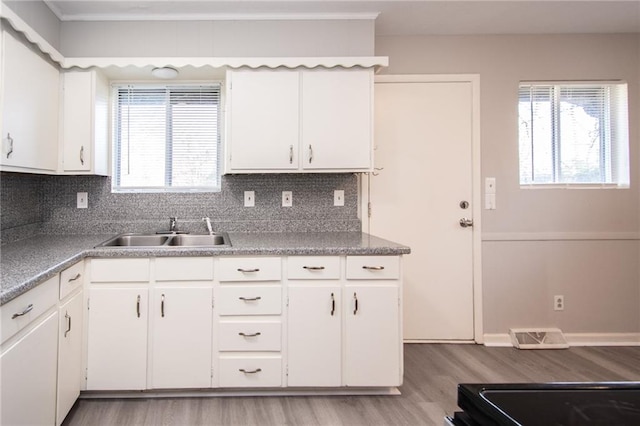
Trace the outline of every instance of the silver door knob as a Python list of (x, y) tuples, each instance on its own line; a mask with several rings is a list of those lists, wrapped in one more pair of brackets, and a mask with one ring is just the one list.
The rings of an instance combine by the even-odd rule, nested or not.
[(471, 227), (473, 226), (473, 221), (472, 219), (462, 218), (459, 222), (460, 226), (464, 228)]

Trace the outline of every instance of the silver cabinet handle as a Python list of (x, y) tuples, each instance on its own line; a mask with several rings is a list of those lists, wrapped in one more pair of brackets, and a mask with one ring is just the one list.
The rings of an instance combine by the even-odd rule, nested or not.
[(334, 316), (335, 312), (335, 298), (334, 293), (331, 293), (331, 310), (330, 315), (333, 316)]
[(241, 300), (245, 302), (256, 301), (261, 300), (261, 297), (259, 296), (251, 298), (242, 297), (239, 297), (239, 300)]
[(68, 324), (67, 327), (67, 328), (64, 333), (64, 337), (66, 338), (68, 334), (71, 330), (71, 316), (68, 315), (68, 312), (65, 312), (65, 319), (66, 319)]
[(248, 269), (238, 268), (237, 270), (238, 272), (247, 273), (253, 273), (258, 272), (261, 270), (258, 268)]
[(69, 283), (77, 280), (81, 277), (81, 274), (79, 273), (77, 273), (73, 278), (69, 278), (68, 281)]
[(165, 296), (163, 293), (161, 296), (161, 317), (165, 317)]
[(313, 160), (313, 149), (311, 143), (309, 146), (309, 163), (311, 164)]
[(141, 296), (139, 295), (137, 296), (137, 300), (136, 307), (137, 317), (140, 318), (140, 308)]
[(323, 266), (303, 266), (303, 269), (310, 270), (315, 270), (313, 271), (319, 270), (323, 270), (326, 268)]
[(259, 368), (252, 370), (246, 370), (241, 368), (239, 371), (246, 374), (253, 374), (258, 373), (262, 371), (261, 368)]
[(473, 226), (473, 220), (471, 219), (469, 219), (462, 217), (459, 222), (460, 226), (464, 228), (471, 227)]
[(80, 153), (80, 159), (81, 165), (84, 165), (84, 146), (81, 146)]
[(13, 152), (14, 151), (14, 147), (13, 143), (14, 141), (12, 137), (11, 138), (10, 133), (7, 133), (7, 139), (9, 143), (9, 147), (8, 151), (6, 155), (7, 159), (8, 159)]
[(289, 154), (289, 163), (292, 164), (293, 162), (293, 145), (290, 145)]
[(363, 269), (367, 270), (380, 271), (385, 269), (384, 266), (366, 266), (366, 265), (362, 267)]
[(243, 337), (256, 337), (261, 335), (261, 332), (251, 333), (253, 334), (247, 334), (243, 332), (239, 332), (238, 334)]
[(354, 308), (353, 315), (356, 315), (358, 311), (358, 300), (357, 295), (354, 291)]
[(11, 318), (14, 319), (25, 315), (31, 311), (34, 307), (33, 304), (29, 304), (22, 312), (18, 313), (14, 313)]

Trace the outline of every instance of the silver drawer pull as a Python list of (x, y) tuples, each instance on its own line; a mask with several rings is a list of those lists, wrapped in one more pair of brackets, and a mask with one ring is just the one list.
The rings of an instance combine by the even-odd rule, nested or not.
[(326, 268), (323, 266), (303, 266), (303, 269), (315, 271), (319, 270), (323, 270)]
[(261, 332), (251, 333), (253, 334), (247, 334), (243, 332), (239, 332), (238, 334), (243, 337), (256, 337), (261, 335)]
[(70, 282), (78, 280), (82, 275), (79, 273), (77, 273), (75, 277), (71, 278), (68, 279), (68, 282)]
[(247, 374), (254, 374), (262, 371), (261, 368), (256, 368), (258, 369), (252, 370), (239, 369), (240, 372)]
[(137, 295), (136, 304), (136, 313), (138, 318), (140, 318), (141, 314), (140, 312), (141, 296), (139, 295)]
[(13, 145), (14, 140), (13, 139), (10, 135), (10, 133), (7, 133), (7, 139), (9, 143), (9, 146), (8, 151), (6, 155), (7, 159), (10, 157), (14, 150), (14, 143)]
[(384, 266), (366, 266), (366, 265), (362, 267), (363, 269), (367, 270), (380, 271), (385, 269)]
[(25, 315), (30, 312), (33, 308), (34, 307), (33, 304), (29, 304), (22, 312), (18, 313), (14, 313), (11, 318), (14, 319)]
[(238, 272), (247, 273), (252, 273), (259, 272), (260, 270), (259, 268), (249, 269), (238, 268), (237, 270)]
[(334, 316), (335, 312), (335, 298), (334, 293), (331, 293), (331, 310), (330, 312), (331, 316)]
[(259, 296), (251, 298), (242, 297), (239, 297), (239, 301), (240, 300), (247, 302), (256, 301), (261, 300), (261, 297)]
[(354, 291), (354, 296), (353, 294), (354, 300), (354, 308), (353, 315), (356, 315), (358, 311), (359, 307), (358, 306), (358, 300), (357, 295)]

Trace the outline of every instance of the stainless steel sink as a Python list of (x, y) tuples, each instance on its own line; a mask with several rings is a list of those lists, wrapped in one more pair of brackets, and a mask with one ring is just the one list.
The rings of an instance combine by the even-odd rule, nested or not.
[(227, 233), (217, 233), (212, 235), (206, 234), (202, 235), (194, 234), (120, 234), (100, 244), (95, 247), (152, 248), (191, 247), (200, 247), (231, 246)]

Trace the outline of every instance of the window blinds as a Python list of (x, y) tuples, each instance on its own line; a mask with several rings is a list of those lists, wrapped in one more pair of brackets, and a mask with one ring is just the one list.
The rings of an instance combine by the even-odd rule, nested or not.
[(113, 187), (115, 191), (165, 191), (214, 190), (219, 189), (220, 103), (220, 84), (210, 85), (172, 86), (122, 85), (114, 87), (114, 176)]

